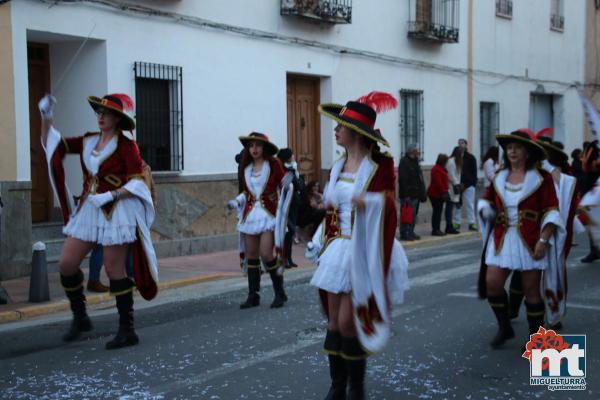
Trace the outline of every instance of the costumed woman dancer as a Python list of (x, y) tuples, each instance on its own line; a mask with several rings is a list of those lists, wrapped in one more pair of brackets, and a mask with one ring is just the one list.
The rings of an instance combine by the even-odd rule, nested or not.
[(387, 93), (373, 92), (355, 101), (350, 101), (346, 105), (324, 104), (319, 106), (319, 112), (337, 122), (335, 133), (335, 142), (346, 150), (346, 154), (333, 164), (324, 198), (327, 208), (326, 216), (308, 245), (307, 256), (319, 264), (310, 283), (318, 288), (323, 308), (328, 320), (324, 351), (328, 354), (331, 384), (327, 399), (365, 399), (364, 380), (367, 356), (382, 349), (390, 336), (391, 302), (401, 302), (408, 283), (407, 270), (408, 262), (400, 244), (395, 238), (397, 219), (395, 199), (395, 170), (393, 158), (380, 152), (378, 144), (389, 145), (375, 126), (377, 113), (397, 106), (397, 101)]
[[(544, 291), (546, 296), (546, 321), (552, 329), (558, 329), (562, 327), (561, 321), (566, 311), (567, 285), (567, 276), (566, 261), (571, 251), (574, 227), (578, 234), (584, 231), (583, 226), (579, 223), (574, 224), (574, 218), (579, 202), (577, 179), (569, 174), (570, 168), (568, 161), (568, 156), (562, 149), (562, 144), (552, 140), (553, 131), (551, 128), (545, 128), (535, 134), (536, 142), (542, 146), (546, 152), (548, 158), (543, 160), (541, 165), (544, 170), (552, 175), (559, 204), (559, 210), (565, 226), (566, 235), (560, 252), (561, 256), (561, 263), (558, 276), (544, 273)], [(517, 318), (523, 297), (520, 271), (514, 271), (511, 278), (509, 293), (509, 310), (511, 319)], [(553, 290), (558, 285), (558, 291)]]
[(499, 330), (491, 342), (492, 347), (498, 347), (515, 335), (511, 325), (508, 305), (508, 298), (504, 285), (511, 271), (520, 271), (530, 334), (536, 333), (543, 324), (545, 307), (540, 291), (541, 272), (556, 274), (560, 265), (560, 251), (564, 238), (564, 225), (559, 210), (559, 204), (552, 176), (538, 167), (538, 163), (546, 157), (545, 151), (535, 140), (526, 128), (510, 133), (495, 136), (504, 151), (504, 167), (496, 175), (492, 184), (478, 203), (478, 212), (484, 245), (478, 288), (480, 298), (487, 299), (498, 321)]
[(246, 301), (239, 306), (243, 309), (258, 306), (260, 301), (261, 258), (265, 268), (270, 275), (275, 293), (275, 297), (270, 308), (281, 308), (288, 299), (284, 291), (283, 274), (283, 269), (279, 266), (277, 258), (274, 254), (276, 219), (279, 196), (278, 191), (284, 176), (284, 171), (280, 162), (275, 156), (279, 150), (264, 133), (251, 132), (248, 136), (243, 136), (239, 138), (244, 147), (240, 164), (241, 175), (244, 191), (237, 197), (228, 203), (229, 209), (238, 209), (238, 230), (241, 236), (241, 245), (245, 248), (241, 253), (246, 262), (249, 291)]
[[(89, 132), (83, 136), (63, 138), (51, 124), (55, 99), (48, 95), (38, 102), (42, 117), (42, 140), (46, 153), (51, 183), (60, 203), (65, 224), (63, 231), (66, 237), (59, 259), (59, 265), (62, 285), (70, 302), (73, 318), (70, 330), (62, 337), (66, 341), (76, 340), (81, 333), (92, 329), (92, 324), (87, 314), (83, 289), (84, 278), (80, 265), (85, 256), (98, 244), (104, 245), (103, 255), (106, 272), (110, 280), (110, 293), (115, 296), (119, 317), (119, 329), (115, 337), (105, 345), (108, 350), (137, 344), (139, 340), (134, 328), (133, 311), (133, 289), (136, 285), (140, 293), (148, 301), (157, 294), (157, 262), (149, 231), (155, 216), (150, 191), (142, 179), (143, 168), (139, 150), (131, 132), (135, 127), (135, 121), (125, 112), (133, 109), (133, 101), (125, 94), (110, 94), (101, 98), (90, 96), (87, 101), (96, 113), (99, 132)], [(81, 198), (76, 208), (66, 183), (62, 160), (67, 153), (79, 154), (84, 180)], [(128, 249), (132, 243), (135, 283), (127, 277), (125, 265)]]

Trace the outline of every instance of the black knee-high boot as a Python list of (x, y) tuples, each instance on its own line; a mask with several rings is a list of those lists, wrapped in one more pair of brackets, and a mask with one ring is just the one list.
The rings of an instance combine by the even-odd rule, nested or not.
[(491, 347), (500, 347), (507, 340), (514, 337), (514, 332), (511, 325), (508, 307), (508, 296), (504, 290), (500, 296), (488, 296), (488, 301), (498, 321), (499, 329), (496, 335), (490, 343)]
[(79, 337), (82, 332), (90, 331), (92, 328), (92, 324), (87, 314), (85, 302), (86, 299), (83, 290), (83, 283), (84, 277), (82, 272), (80, 269), (75, 275), (69, 276), (60, 275), (61, 283), (70, 302), (70, 307), (73, 314), (73, 319), (70, 328), (63, 336), (63, 341), (72, 341)]
[(366, 359), (368, 355), (362, 348), (357, 337), (342, 337), (342, 345), (341, 356), (345, 362), (348, 375), (348, 384), (349, 388), (347, 396), (348, 400), (361, 400), (365, 399), (364, 379), (366, 371)]
[(119, 314), (119, 327), (116, 336), (106, 344), (106, 350), (115, 349), (138, 344), (139, 339), (134, 329), (133, 306), (133, 291), (134, 283), (128, 278), (116, 280), (110, 280), (110, 293), (115, 296), (117, 309)]
[(348, 376), (345, 361), (340, 355), (342, 343), (342, 337), (339, 331), (334, 331), (328, 330), (325, 340), (324, 347), (324, 352), (328, 353), (330, 375), (331, 381), (331, 386), (325, 400), (346, 400), (346, 389)]
[(246, 301), (240, 305), (240, 309), (245, 309), (257, 306), (260, 304), (260, 294), (259, 296), (261, 274), (260, 267), (260, 259), (247, 259), (247, 272), (249, 292)]
[(510, 283), (509, 294), (509, 309), (510, 319), (514, 319), (518, 318), (519, 312), (522, 302), (523, 298), (522, 283), (521, 275), (520, 271), (513, 271)]
[(278, 308), (282, 307), (287, 300), (287, 296), (285, 293), (283, 285), (284, 282), (282, 273), (278, 271), (277, 258), (265, 263), (265, 266), (270, 275), (272, 281), (273, 287), (275, 293), (275, 297), (270, 307), (273, 308)]
[(529, 303), (526, 299), (525, 304), (527, 312), (527, 318), (529, 329), (530, 336), (538, 331), (539, 327), (543, 327), (544, 323), (545, 313), (545, 308), (544, 303)]

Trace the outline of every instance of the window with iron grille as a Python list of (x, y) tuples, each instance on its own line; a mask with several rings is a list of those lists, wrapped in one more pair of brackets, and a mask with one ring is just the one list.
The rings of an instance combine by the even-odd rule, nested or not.
[(480, 155), (485, 155), (489, 148), (496, 145), (496, 136), (499, 132), (499, 104), (494, 102), (480, 102)]
[(403, 155), (410, 144), (417, 144), (423, 156), (424, 153), (424, 126), (423, 103), (423, 91), (411, 90), (400, 90), (400, 97), (401, 100), (400, 105), (401, 150)]
[(134, 62), (136, 105), (136, 137), (140, 150), (142, 158), (149, 164), (153, 171), (183, 171), (183, 116), (182, 85), (182, 67), (140, 62)]
[(551, 0), (551, 5), (550, 26), (551, 30), (560, 31), (560, 32), (564, 31), (564, 24), (565, 20), (563, 11), (564, 7), (563, 0)]
[(496, 0), (496, 16), (500, 16), (499, 17), (511, 19), (513, 14), (513, 1), (511, 0)]

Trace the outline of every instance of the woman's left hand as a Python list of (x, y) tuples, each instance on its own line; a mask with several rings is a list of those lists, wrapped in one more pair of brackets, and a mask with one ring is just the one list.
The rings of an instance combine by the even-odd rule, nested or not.
[(538, 241), (535, 246), (533, 259), (534, 258), (536, 260), (540, 260), (544, 258), (546, 254), (547, 248), (547, 244)]
[(113, 201), (113, 196), (111, 192), (104, 192), (106, 193), (92, 195), (88, 196), (87, 201), (90, 201), (95, 207), (99, 208), (112, 201)]
[(365, 204), (364, 197), (362, 196), (354, 196), (352, 199), (352, 203), (354, 207), (360, 210), (362, 210), (365, 208)]

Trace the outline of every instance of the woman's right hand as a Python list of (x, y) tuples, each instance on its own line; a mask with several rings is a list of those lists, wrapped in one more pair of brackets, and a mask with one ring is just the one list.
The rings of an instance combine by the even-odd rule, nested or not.
[(233, 199), (234, 200), (231, 200), (227, 203), (227, 207), (230, 211), (231, 210), (238, 208), (239, 204), (238, 204), (237, 200)]
[(48, 121), (53, 119), (53, 111), (54, 107), (57, 102), (56, 98), (50, 94), (46, 94), (38, 103), (38, 107), (40, 111), (43, 120)]

